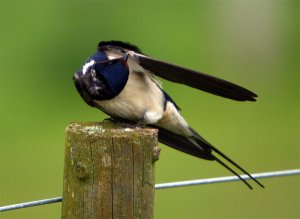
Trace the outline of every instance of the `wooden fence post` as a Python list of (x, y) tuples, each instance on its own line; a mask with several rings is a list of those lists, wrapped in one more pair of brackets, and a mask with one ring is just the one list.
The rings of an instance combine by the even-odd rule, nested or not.
[(158, 158), (155, 152), (158, 144), (157, 135), (157, 130), (150, 128), (137, 128), (126, 125), (110, 121), (106, 121), (101, 123), (71, 123), (66, 130), (65, 153), (64, 178), (62, 212), (62, 218), (94, 219), (97, 218), (109, 219), (126, 218), (134, 218), (149, 219), (153, 218), (154, 192), (155, 181), (154, 180), (154, 163)]

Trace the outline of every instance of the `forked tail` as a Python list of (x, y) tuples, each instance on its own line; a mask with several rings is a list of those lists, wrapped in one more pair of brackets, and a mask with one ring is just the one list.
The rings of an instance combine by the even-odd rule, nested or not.
[(174, 133), (162, 128), (158, 127), (159, 129), (159, 141), (169, 146), (186, 153), (203, 159), (210, 160), (214, 160), (216, 161), (235, 175), (240, 179), (252, 190), (252, 186), (244, 179), (234, 170), (224, 162), (212, 153), (214, 152), (226, 161), (228, 162), (248, 176), (257, 183), (260, 187), (264, 188), (264, 186), (248, 172), (231, 159), (222, 152), (213, 146), (204, 139), (197, 133), (192, 129), (191, 130), (195, 136), (191, 137), (185, 137)]

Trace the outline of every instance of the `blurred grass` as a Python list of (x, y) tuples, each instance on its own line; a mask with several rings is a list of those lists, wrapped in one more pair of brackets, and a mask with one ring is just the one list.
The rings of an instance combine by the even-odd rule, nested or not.
[[(182, 113), (192, 126), (211, 142), (251, 172), (269, 171), (296, 168), (300, 167), (299, 110), (299, 1), (280, 0), (246, 1), (64, 1), (8, 1), (0, 0), (0, 185), (0, 205), (4, 205), (51, 197), (60, 196), (62, 189), (64, 130), (70, 121), (95, 121), (105, 119), (106, 115), (87, 106), (81, 99), (73, 86), (72, 75), (89, 55), (94, 52), (98, 41), (114, 39), (128, 41), (141, 47), (144, 52), (154, 57), (215, 75), (237, 83), (257, 92), (259, 96), (257, 103), (240, 103), (227, 100), (186, 87), (163, 81), (165, 89), (183, 109)], [(300, 218), (300, 177), (261, 180), (268, 188), (249, 191), (241, 182), (157, 191), (155, 201), (155, 218)], [(157, 183), (163, 182), (230, 175), (227, 171), (214, 163), (200, 160), (180, 153), (162, 145), (163, 150), (157, 166)], [(0, 218), (60, 218), (60, 204), (44, 206), (2, 213)]]

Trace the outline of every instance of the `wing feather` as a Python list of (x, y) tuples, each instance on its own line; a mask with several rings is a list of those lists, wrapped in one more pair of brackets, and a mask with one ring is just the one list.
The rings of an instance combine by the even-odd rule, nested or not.
[(220, 96), (231, 99), (239, 101), (256, 101), (257, 95), (249, 90), (240, 86), (225, 80), (203, 73), (192, 70), (172, 64), (155, 59), (138, 53), (133, 54), (134, 57), (142, 67), (152, 72), (156, 75), (168, 80), (174, 82), (187, 85), (192, 87), (198, 89)]

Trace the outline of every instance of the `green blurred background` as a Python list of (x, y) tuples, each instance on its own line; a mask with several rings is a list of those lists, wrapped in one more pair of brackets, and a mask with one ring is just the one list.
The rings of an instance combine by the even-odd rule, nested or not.
[[(44, 1), (8, 1), (0, 0), (1, 49), (0, 74), (0, 125), (1, 167), (0, 205), (4, 205), (52, 197), (61, 196), (62, 190), (64, 135), (65, 127), (72, 121), (100, 121), (107, 117), (104, 113), (87, 106), (77, 93), (72, 80), (73, 74), (96, 49), (98, 41), (111, 39), (127, 41), (137, 45), (146, 53), (154, 57), (230, 80), (256, 92), (259, 96), (257, 103), (241, 103), (224, 99), (187, 87), (163, 81), (165, 89), (174, 99), (182, 109), (182, 113), (190, 124), (207, 139), (252, 173), (257, 172), (300, 168), (299, 109), (300, 97), (299, 84), (299, 1), (282, 0), (248, 1)], [(260, 180), (268, 187), (263, 190), (256, 186), (252, 192), (240, 182), (198, 186), (157, 191), (155, 198), (155, 218), (300, 218), (300, 176)], [(161, 145), (162, 151), (160, 160), (156, 166), (156, 183), (230, 175), (230, 173), (216, 163), (193, 158)], [(1, 213), (0, 218), (60, 218), (61, 203)]]

